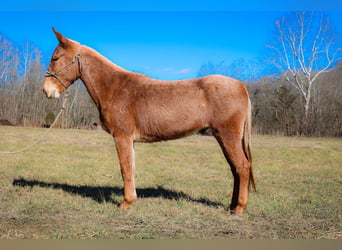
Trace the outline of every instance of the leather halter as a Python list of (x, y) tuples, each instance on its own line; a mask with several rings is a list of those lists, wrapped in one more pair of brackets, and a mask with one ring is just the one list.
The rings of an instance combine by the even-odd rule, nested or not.
[(70, 63), (66, 65), (60, 69), (54, 72), (47, 70), (45, 74), (45, 77), (53, 77), (58, 80), (60, 84), (65, 88), (63, 89), (67, 89), (68, 85), (67, 87), (63, 82), (63, 81), (56, 75), (66, 69), (68, 67), (76, 62), (78, 62), (79, 70), (80, 75), (82, 72), (82, 67), (80, 59), (80, 53), (81, 45), (80, 45), (76, 54)]

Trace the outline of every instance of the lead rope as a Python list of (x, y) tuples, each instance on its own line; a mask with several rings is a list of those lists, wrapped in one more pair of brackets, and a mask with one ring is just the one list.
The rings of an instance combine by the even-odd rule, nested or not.
[(43, 139), (51, 130), (58, 120), (59, 118), (62, 114), (63, 113), (67, 103), (67, 99), (69, 95), (69, 93), (70, 92), (66, 91), (63, 97), (62, 107), (55, 119), (54, 121), (44, 134), (43, 134), (32, 144), (20, 150), (14, 151), (0, 151), (0, 154), (14, 154), (21, 153), (27, 151), (43, 140)]

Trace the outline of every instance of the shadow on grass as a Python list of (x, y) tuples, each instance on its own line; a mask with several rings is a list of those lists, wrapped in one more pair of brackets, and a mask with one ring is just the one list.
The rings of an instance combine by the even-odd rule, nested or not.
[[(119, 202), (112, 198), (112, 194), (119, 195), (123, 195), (123, 188), (119, 187), (101, 186), (85, 186), (87, 185), (78, 186), (66, 184), (56, 183), (52, 183), (35, 180), (27, 180), (23, 178), (18, 179), (14, 179), (12, 183), (13, 186), (28, 187), (32, 187), (36, 186), (44, 188), (49, 188), (62, 190), (71, 194), (78, 195), (83, 197), (87, 197), (92, 199), (99, 203), (109, 202), (118, 206)], [(183, 199), (187, 201), (198, 203), (212, 207), (225, 207), (222, 203), (209, 200), (206, 198), (194, 198), (189, 195), (182, 192), (170, 190), (160, 186), (156, 188), (137, 188), (138, 198), (160, 198), (172, 200), (181, 200)]]

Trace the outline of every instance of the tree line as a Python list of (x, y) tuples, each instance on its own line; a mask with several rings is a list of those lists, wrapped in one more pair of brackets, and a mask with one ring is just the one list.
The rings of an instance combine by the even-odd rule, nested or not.
[[(295, 89), (291, 87), (290, 83), (286, 80), (286, 76), (282, 75), (277, 77), (264, 77), (257, 81), (248, 83), (248, 87), (252, 102), (253, 108), (253, 133), (266, 134), (295, 135), (326, 136), (331, 136), (342, 137), (342, 131), (342, 63), (339, 63), (334, 69), (318, 78), (313, 91), (312, 90), (311, 104), (308, 110), (303, 109), (305, 102)], [(306, 123), (303, 127), (303, 117), (306, 116)]]
[[(267, 58), (250, 60), (239, 59), (228, 65), (223, 62), (215, 63), (209, 62), (199, 67), (198, 76), (213, 74), (221, 74), (236, 78), (245, 82), (248, 88), (253, 108), (253, 132), (260, 134), (297, 135), (326, 136), (342, 137), (342, 67), (339, 43), (326, 16), (315, 13), (296, 12), (283, 17), (276, 22), (275, 38), (267, 46), (270, 52)], [(0, 120), (7, 120), (14, 124), (22, 126), (50, 126), (62, 105), (62, 99), (50, 100), (46, 99), (41, 89), (43, 84), (46, 67), (42, 61), (42, 54), (39, 49), (26, 42), (20, 46), (16, 46), (8, 39), (0, 34)], [(64, 128), (89, 128), (95, 123), (99, 123), (98, 112), (87, 92), (79, 79), (70, 88), (65, 111), (57, 126)], [(263, 66), (268, 65), (268, 70)]]

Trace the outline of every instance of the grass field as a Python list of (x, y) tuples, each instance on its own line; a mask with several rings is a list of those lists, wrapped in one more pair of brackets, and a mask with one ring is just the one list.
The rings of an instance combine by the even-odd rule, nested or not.
[[(333, 239), (342, 239), (341, 215), (342, 199), (342, 140), (331, 138), (311, 138), (252, 136), (254, 167), (257, 184), (257, 192), (251, 192), (247, 209), (241, 221), (224, 210), (229, 204), (228, 193), (232, 191), (232, 176), (218, 145), (212, 137), (193, 136), (180, 140), (151, 144), (136, 144), (137, 187), (138, 201), (127, 211), (118, 211), (117, 206), (122, 199), (122, 183), (117, 156), (114, 147), (112, 138), (103, 131), (63, 130), (54, 129), (43, 141), (28, 152), (14, 155), (0, 155), (0, 239), (39, 239), (91, 239), (95, 238), (114, 239), (122, 238), (135, 239), (162, 239), (166, 238), (187, 239), (234, 239), (238, 238), (277, 239), (301, 238), (312, 239), (326, 238)], [(34, 128), (0, 127), (0, 151), (17, 150), (32, 143), (45, 130)]]

